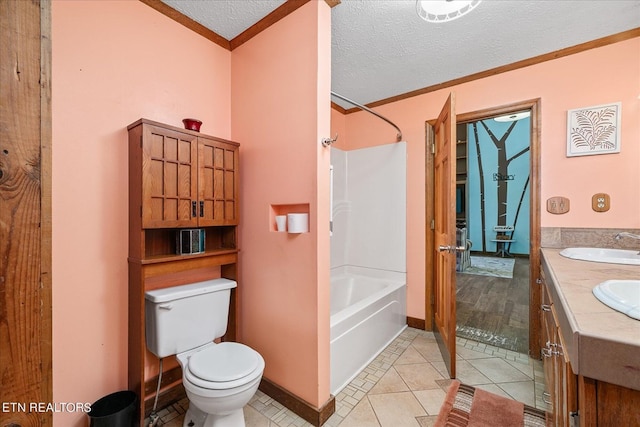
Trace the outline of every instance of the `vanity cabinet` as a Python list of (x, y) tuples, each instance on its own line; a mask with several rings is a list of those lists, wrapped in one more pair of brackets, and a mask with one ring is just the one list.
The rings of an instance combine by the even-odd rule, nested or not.
[[(157, 373), (158, 359), (146, 349), (145, 331), (145, 291), (202, 281), (222, 277), (238, 281), (238, 259), (237, 228), (239, 220), (238, 192), (239, 144), (234, 142), (147, 120), (141, 119), (128, 127), (129, 143), (129, 250), (128, 263), (129, 285), (128, 324), (128, 388), (138, 394), (140, 405), (135, 425), (141, 425), (153, 406), (158, 377)], [(158, 407), (164, 407), (185, 396), (181, 383), (181, 370), (174, 357), (165, 358)], [(180, 256), (176, 250), (176, 233), (183, 228), (199, 228), (205, 230), (205, 252)], [(231, 291), (228, 328), (224, 340), (236, 340), (236, 321), (239, 304), (239, 286)]]
[[(597, 274), (602, 274), (602, 267), (597, 263), (587, 263), (560, 258), (556, 251), (546, 250), (543, 254), (543, 267), (540, 273), (541, 299), (540, 303), (541, 325), (541, 345), (546, 389), (543, 393), (543, 400), (550, 406), (547, 424), (553, 426), (591, 427), (596, 426), (640, 426), (640, 384), (637, 371), (640, 364), (633, 350), (629, 353), (622, 343), (610, 337), (615, 331), (604, 335), (580, 328), (574, 309), (581, 309), (580, 322), (585, 316), (596, 318), (604, 313), (599, 302), (595, 302), (588, 283), (600, 281)], [(608, 363), (612, 366), (621, 363), (627, 374), (625, 379), (613, 377), (606, 371), (611, 368)], [(564, 277), (571, 281), (572, 299), (568, 299), (563, 287)], [(607, 381), (608, 377), (627, 382), (632, 388)], [(578, 279), (577, 269), (583, 272), (585, 279)], [(630, 322), (628, 331), (635, 331), (635, 324)], [(626, 319), (614, 316), (626, 325)], [(594, 357), (601, 362), (595, 365), (592, 361)], [(585, 348), (595, 342), (599, 343), (595, 347)], [(589, 327), (597, 324), (590, 318)], [(592, 314), (587, 305), (594, 304)], [(587, 294), (576, 294), (578, 288)], [(623, 269), (619, 269), (617, 274), (625, 274)], [(605, 272), (611, 272), (614, 267), (609, 267)], [(629, 336), (631, 342), (638, 337)], [(577, 282), (587, 286), (576, 286)], [(635, 271), (628, 270), (635, 276)]]
[(543, 274), (542, 273), (541, 287), (542, 285), (541, 296), (542, 301), (541, 308), (541, 317), (542, 333), (541, 354), (543, 362), (545, 381), (545, 390), (543, 394), (543, 399), (550, 407), (548, 414), (548, 425), (560, 427), (576, 425), (573, 419), (577, 414), (577, 376), (572, 372), (570, 362), (566, 353), (562, 336), (559, 329), (556, 308), (553, 302)]
[(142, 227), (146, 229), (155, 228), (200, 227), (224, 225), (236, 225), (238, 221), (238, 143), (142, 119), (128, 126), (130, 144), (134, 145), (132, 154), (137, 157), (133, 163), (139, 170), (133, 171), (132, 184), (139, 183), (139, 202), (142, 219)]

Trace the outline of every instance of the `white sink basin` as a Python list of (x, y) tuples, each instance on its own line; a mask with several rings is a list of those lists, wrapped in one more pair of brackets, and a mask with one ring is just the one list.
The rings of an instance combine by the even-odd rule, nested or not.
[(560, 252), (560, 255), (568, 258), (588, 261), (610, 263), (632, 265), (640, 265), (640, 256), (638, 252), (639, 251), (631, 250), (597, 248), (566, 248)]
[(640, 279), (636, 280), (609, 280), (601, 283), (592, 290), (595, 297), (606, 305), (635, 319), (640, 320)]

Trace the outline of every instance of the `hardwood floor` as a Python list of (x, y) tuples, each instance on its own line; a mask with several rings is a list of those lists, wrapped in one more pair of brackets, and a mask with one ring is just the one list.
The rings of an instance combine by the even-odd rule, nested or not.
[(528, 354), (529, 316), (529, 259), (524, 257), (516, 257), (513, 274), (513, 278), (504, 278), (460, 273), (456, 274), (457, 290), (456, 294), (457, 324), (457, 336), (470, 339), (525, 354)]

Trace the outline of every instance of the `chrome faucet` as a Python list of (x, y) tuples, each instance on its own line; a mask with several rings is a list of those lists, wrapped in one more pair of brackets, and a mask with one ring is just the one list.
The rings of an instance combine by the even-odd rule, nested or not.
[[(627, 232), (621, 232), (619, 233), (614, 236), (615, 240), (620, 240), (624, 237), (626, 237), (635, 239), (640, 240), (640, 235), (635, 234)], [(637, 253), (640, 255), (640, 252)]]
[(640, 240), (640, 235), (633, 234), (628, 232), (621, 232), (617, 234), (616, 233), (615, 239), (618, 240), (622, 239), (623, 237), (627, 237), (636, 239)]

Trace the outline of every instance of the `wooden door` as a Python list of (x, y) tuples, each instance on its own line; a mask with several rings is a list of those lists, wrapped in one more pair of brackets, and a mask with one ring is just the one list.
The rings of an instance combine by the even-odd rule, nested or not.
[(434, 244), (435, 248), (434, 321), (441, 352), (451, 378), (456, 378), (456, 298), (455, 253), (456, 249), (455, 216), (456, 136), (455, 95), (451, 93), (440, 114), (434, 126)]
[(196, 227), (198, 223), (197, 166), (197, 137), (193, 135), (179, 132), (150, 125), (144, 125), (142, 140), (142, 228), (163, 228)]
[(198, 161), (199, 165), (198, 172), (198, 212), (199, 226), (237, 225), (238, 221), (238, 169), (239, 165), (238, 152), (238, 147), (230, 143), (218, 141), (214, 139), (199, 137), (198, 150)]

